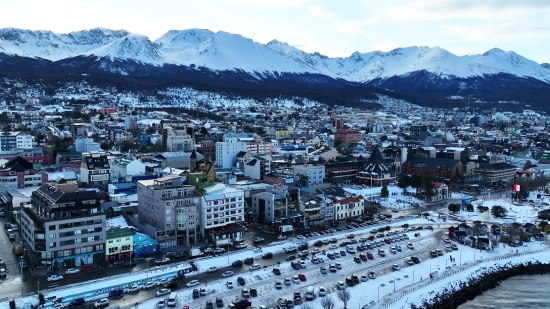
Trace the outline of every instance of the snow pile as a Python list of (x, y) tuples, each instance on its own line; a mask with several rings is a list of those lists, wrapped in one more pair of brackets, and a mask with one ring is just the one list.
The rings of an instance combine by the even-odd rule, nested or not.
[(110, 229), (119, 227), (120, 228), (128, 227), (129, 226), (127, 222), (123, 216), (118, 216), (106, 220), (106, 229), (108, 230)]
[[(411, 208), (416, 204), (420, 205), (425, 204), (425, 202), (412, 196), (408, 196), (404, 195), (404, 189), (398, 187), (393, 185), (387, 187), (390, 195), (386, 198), (379, 198), (381, 191), (381, 187), (364, 187), (358, 186), (344, 187), (343, 189), (347, 192), (357, 195), (362, 195), (366, 199), (375, 198), (380, 201), (381, 206), (389, 208), (401, 210)], [(412, 187), (407, 188), (407, 192), (415, 192)]]

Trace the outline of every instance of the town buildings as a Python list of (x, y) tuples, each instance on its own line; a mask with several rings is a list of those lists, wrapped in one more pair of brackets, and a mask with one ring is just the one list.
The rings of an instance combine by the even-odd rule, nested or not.
[(138, 213), (139, 223), (143, 228), (144, 232), (158, 241), (161, 248), (166, 248), (178, 245), (188, 245), (197, 243), (197, 233), (200, 233), (201, 219), (201, 214), (200, 210), (202, 197), (194, 186), (184, 184), (185, 176), (171, 175), (157, 179), (137, 181), (138, 193)]
[(29, 257), (38, 265), (40, 264), (67, 268), (98, 263), (103, 260), (105, 252), (106, 231), (105, 224), (106, 217), (102, 210), (95, 191), (80, 191), (77, 184), (62, 184), (54, 185), (44, 184), (32, 193), (31, 202), (21, 206), (21, 234), (28, 250)]
[(80, 170), (80, 179), (81, 183), (84, 183), (91, 187), (105, 188), (106, 189), (111, 180), (111, 175), (110, 166), (108, 158), (107, 153), (103, 152), (97, 152), (88, 152), (82, 153), (81, 163)]
[(42, 173), (34, 168), (33, 164), (21, 157), (17, 157), (3, 163), (0, 167), (0, 192), (4, 193), (12, 189), (19, 189), (31, 187), (38, 187), (48, 182), (48, 177), (47, 173)]

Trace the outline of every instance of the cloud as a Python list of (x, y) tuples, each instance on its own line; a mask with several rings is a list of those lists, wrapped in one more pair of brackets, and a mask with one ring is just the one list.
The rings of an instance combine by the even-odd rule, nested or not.
[(509, 0), (421, 0), (419, 1), (410, 1), (402, 5), (395, 5), (388, 7), (387, 12), (390, 19), (394, 21), (411, 20), (434, 21), (439, 21), (463, 19), (474, 20), (499, 20), (516, 19), (540, 14), (541, 10), (550, 11), (550, 1), (524, 0), (521, 1)]
[(224, 0), (224, 2), (247, 5), (255, 7), (268, 8), (287, 8), (300, 7), (312, 2), (314, 0)]

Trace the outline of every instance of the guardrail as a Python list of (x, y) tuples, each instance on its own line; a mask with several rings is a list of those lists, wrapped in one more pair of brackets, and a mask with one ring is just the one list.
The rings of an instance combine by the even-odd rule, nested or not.
[(364, 306), (363, 308), (374, 308), (383, 309), (387, 308), (410, 293), (425, 287), (434, 283), (452, 276), (478, 265), (483, 263), (508, 259), (511, 257), (517, 257), (531, 255), (550, 251), (550, 249), (543, 249), (539, 250), (521, 253), (510, 253), (502, 256), (484, 259), (476, 260), (471, 263), (465, 264), (457, 268), (449, 269), (445, 271), (442, 275), (434, 277), (433, 279), (424, 279), (418, 283), (407, 286), (395, 292), (389, 294), (380, 301), (373, 304)]

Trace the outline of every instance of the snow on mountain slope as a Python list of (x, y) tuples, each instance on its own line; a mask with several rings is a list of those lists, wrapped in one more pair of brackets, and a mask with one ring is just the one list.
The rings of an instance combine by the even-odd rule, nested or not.
[(112, 60), (127, 61), (133, 61), (144, 64), (148, 64), (158, 66), (162, 66), (169, 63), (173, 65), (174, 61), (167, 57), (161, 52), (156, 44), (152, 42), (145, 36), (137, 34), (129, 34), (129, 35), (92, 50), (79, 54), (85, 56), (95, 56), (101, 58), (106, 57)]
[(463, 78), (503, 73), (526, 77), (532, 77), (550, 83), (550, 72), (540, 65), (513, 52), (506, 52), (494, 49), (481, 55), (469, 56), (458, 56), (438, 47), (416, 47), (398, 48), (388, 52), (376, 52), (362, 53), (356, 52), (346, 58), (330, 58), (317, 53), (311, 54), (306, 53), (285, 43), (274, 40), (267, 44), (268, 47), (282, 54), (307, 64), (328, 75), (354, 81), (364, 82), (380, 78), (386, 78), (404, 75), (412, 72), (424, 70), (434, 73), (444, 78), (453, 76)]
[(32, 56), (7, 43), (2, 40), (0, 40), (0, 54), (5, 54), (9, 56), (32, 57)]
[(186, 65), (194, 65), (207, 67), (216, 70), (232, 70), (236, 69), (251, 72), (265, 72), (318, 73), (318, 71), (296, 60), (276, 52), (264, 45), (238, 35), (220, 31), (216, 33), (207, 30), (195, 29), (178, 31), (173, 30), (164, 35), (155, 42), (161, 46), (161, 50), (181, 64)]
[(129, 32), (122, 30), (113, 30), (98, 28), (64, 34), (57, 34), (50, 31), (36, 31), (11, 28), (0, 29), (0, 39), (6, 42), (30, 55), (54, 61), (75, 56), (76, 55), (99, 47), (129, 34)]

